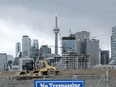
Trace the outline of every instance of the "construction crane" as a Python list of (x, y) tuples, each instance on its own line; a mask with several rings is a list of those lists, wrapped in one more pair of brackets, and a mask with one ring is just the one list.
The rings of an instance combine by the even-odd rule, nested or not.
[[(67, 44), (67, 47), (63, 46), (63, 47), (58, 46), (58, 48), (62, 48), (60, 49), (64, 48), (63, 51), (64, 52), (66, 52), (65, 48), (66, 49), (67, 48), (68, 49), (72, 49), (72, 47), (69, 47)], [(54, 47), (56, 46), (50, 45), (47, 46), (50, 47)], [(66, 44), (66, 43), (65, 42), (65, 44)]]
[(96, 37), (108, 36), (111, 34), (102, 34), (104, 35), (94, 36), (93, 35), (94, 40)]
[(42, 45), (44, 41), (44, 39), (41, 44), (41, 47)]

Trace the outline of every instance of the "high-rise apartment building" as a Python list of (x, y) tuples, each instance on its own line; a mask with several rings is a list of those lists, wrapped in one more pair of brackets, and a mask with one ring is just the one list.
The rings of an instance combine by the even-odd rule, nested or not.
[(20, 42), (17, 42), (16, 45), (16, 57), (19, 57), (21, 53), (21, 46)]
[(76, 52), (80, 54), (86, 54), (86, 39), (78, 39), (80, 40), (76, 41)]
[(22, 57), (28, 57), (29, 58), (30, 57), (30, 53), (31, 43), (31, 39), (26, 35), (25, 34), (22, 38)]
[(85, 51), (86, 49), (86, 54), (89, 55), (90, 55), (91, 59), (91, 64), (92, 66), (91, 67), (95, 66), (93, 65), (98, 65), (99, 63), (99, 40), (94, 39), (90, 40), (88, 40), (90, 39), (86, 40), (86, 47)]
[(102, 65), (107, 64), (108, 64), (109, 56), (109, 50), (101, 50), (101, 63)]
[(112, 30), (111, 43), (111, 58), (116, 60), (116, 26), (114, 26), (113, 25)]
[(86, 54), (86, 40), (89, 39), (90, 39), (90, 32), (84, 31), (80, 32), (78, 32), (75, 34), (76, 46), (76, 52), (80, 54)]
[(93, 39), (92, 40), (88, 39), (78, 39), (80, 40), (76, 41), (76, 47), (77, 45), (76, 50), (76, 52), (80, 54), (83, 54), (90, 55), (91, 63), (91, 65), (90, 63), (91, 67), (95, 65), (98, 65), (99, 63), (99, 40)]
[(62, 37), (62, 54), (64, 54), (66, 52), (73, 51), (71, 52), (76, 52), (75, 41), (75, 35), (73, 35), (71, 34), (70, 36), (66, 37)]
[(34, 48), (36, 47), (31, 46), (30, 53), (30, 58), (31, 58), (35, 59), (33, 60), (36, 61), (36, 59), (38, 56), (38, 49)]
[(112, 27), (112, 31), (111, 42), (111, 62), (110, 60), (109, 65), (116, 65), (116, 25)]
[(40, 49), (40, 54), (41, 58), (43, 56), (44, 57), (49, 55), (47, 54), (51, 54), (51, 47), (50, 49), (47, 45), (43, 45)]
[(33, 42), (33, 48), (34, 46), (37, 50), (39, 48), (38, 44), (38, 40), (34, 39)]
[(99, 64), (99, 40), (94, 39), (90, 40), (90, 32), (84, 31), (80, 32), (78, 32), (75, 34), (76, 44), (76, 52), (80, 54), (83, 54), (90, 55), (91, 63), (91, 65), (90, 63), (91, 67), (95, 65)]

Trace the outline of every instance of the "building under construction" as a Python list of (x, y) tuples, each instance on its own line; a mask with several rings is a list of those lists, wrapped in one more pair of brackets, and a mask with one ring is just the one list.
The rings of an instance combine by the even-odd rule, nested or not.
[(73, 52), (65, 52), (67, 53), (63, 54), (63, 59), (62, 57), (61, 62), (60, 60), (57, 64), (58, 69), (71, 69), (69, 68), (76, 69), (84, 69), (91, 68), (91, 59), (89, 58), (92, 58), (88, 55), (81, 55), (77, 53)]

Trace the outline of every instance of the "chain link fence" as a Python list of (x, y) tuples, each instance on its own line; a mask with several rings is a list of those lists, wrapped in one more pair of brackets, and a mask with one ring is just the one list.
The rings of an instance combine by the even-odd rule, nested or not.
[(35, 76), (37, 77), (29, 76), (19, 76), (13, 75), (12, 77), (11, 75), (10, 85), (11, 83), (10, 87), (34, 87), (34, 80), (69, 80), (80, 79), (85, 80), (85, 87), (105, 87), (104, 81), (105, 77), (104, 75), (63, 75), (51, 76), (47, 75), (43, 76)]
[(116, 78), (110, 78), (109, 81), (109, 87), (116, 87)]
[(109, 78), (109, 71), (106, 71), (106, 76), (104, 75), (61, 75), (51, 76), (47, 75), (43, 76), (23, 76), (25, 75), (21, 76), (11, 75), (10, 77), (6, 76), (0, 76), (0, 87), (34, 87), (34, 80), (69, 80), (80, 79), (85, 80), (85, 87), (116, 87), (116, 78)]
[(0, 87), (9, 87), (9, 80), (8, 76), (0, 76)]

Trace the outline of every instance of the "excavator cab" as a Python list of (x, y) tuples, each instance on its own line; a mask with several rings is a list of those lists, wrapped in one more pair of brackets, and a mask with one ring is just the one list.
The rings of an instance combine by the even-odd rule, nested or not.
[(46, 61), (39, 61), (38, 63), (40, 71), (44, 74), (42, 75), (51, 75), (51, 76), (55, 75), (59, 72), (57, 68), (53, 66), (48, 65)]
[(34, 70), (35, 64), (36, 63), (32, 62), (30, 63), (26, 63), (27, 71), (28, 74), (30, 70), (31, 71)]

